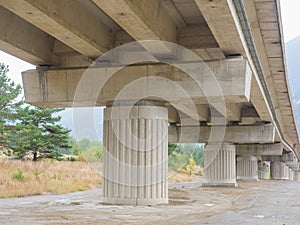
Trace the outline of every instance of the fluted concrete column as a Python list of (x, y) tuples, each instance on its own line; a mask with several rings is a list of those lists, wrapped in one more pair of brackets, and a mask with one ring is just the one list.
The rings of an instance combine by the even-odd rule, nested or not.
[(276, 180), (285, 180), (289, 179), (289, 169), (285, 164), (284, 162), (278, 161), (272, 161), (271, 164), (271, 179)]
[(131, 107), (127, 106), (107, 107), (104, 111), (104, 145), (105, 149), (103, 157), (103, 203), (110, 204), (143, 205), (150, 205), (168, 203), (168, 184), (167, 180), (168, 168), (168, 115), (167, 108), (159, 106), (140, 105)]
[(294, 171), (291, 169), (289, 169), (289, 180), (293, 181), (294, 179)]
[(270, 165), (269, 163), (264, 161), (260, 161), (258, 164), (258, 178), (261, 180), (267, 180), (269, 179)]
[(236, 187), (236, 173), (235, 150), (235, 145), (227, 143), (223, 143), (221, 144), (212, 144), (206, 145), (204, 152), (204, 179), (203, 186), (231, 186)]
[(284, 168), (283, 172), (282, 179), (287, 180), (291, 179), (290, 178), (290, 170), (288, 166), (284, 163)]
[(256, 156), (238, 156), (237, 159), (237, 179), (240, 180), (258, 180), (258, 165)]

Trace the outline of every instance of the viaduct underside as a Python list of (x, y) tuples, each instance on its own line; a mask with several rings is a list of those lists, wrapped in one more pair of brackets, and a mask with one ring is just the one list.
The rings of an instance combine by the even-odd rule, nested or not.
[(104, 106), (103, 203), (113, 204), (144, 205), (168, 203), (168, 143), (205, 143), (204, 160), (204, 186), (237, 186), (237, 180), (255, 180), (272, 178), (291, 180), (299, 169), (298, 159), (300, 155), (299, 140), (287, 78), (279, 0), (68, 0), (0, 0), (0, 49), (35, 65), (36, 70), (22, 72), (26, 102), (41, 107), (85, 107)]

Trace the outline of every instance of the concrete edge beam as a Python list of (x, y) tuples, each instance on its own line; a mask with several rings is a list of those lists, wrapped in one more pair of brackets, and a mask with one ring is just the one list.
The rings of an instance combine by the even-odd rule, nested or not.
[(169, 126), (169, 142), (174, 143), (194, 143), (223, 142), (227, 142), (239, 144), (244, 143), (273, 143), (275, 139), (275, 127), (271, 124), (265, 124), (267, 125), (239, 126), (185, 126), (186, 127)]
[[(229, 103), (240, 103), (249, 102), (252, 75), (246, 60), (237, 59), (239, 60), (225, 60), (211, 61), (201, 64), (199, 68), (204, 71), (199, 71), (199, 76), (194, 80), (180, 69), (180, 65), (175, 67), (170, 65), (155, 65), (131, 66), (118, 70), (118, 68), (97, 68), (42, 70), (34, 70), (22, 72), (25, 97), (26, 102), (43, 107), (71, 107), (75, 101), (77, 105), (88, 106), (104, 106), (107, 102), (116, 100), (117, 95), (119, 101), (133, 100), (141, 98), (141, 96), (153, 96), (171, 102), (184, 103), (193, 100), (200, 104), (207, 104), (209, 98), (209, 103), (216, 104), (222, 99)], [(221, 88), (222, 95), (216, 94), (219, 93), (213, 89), (217, 86)]]
[(236, 145), (236, 154), (240, 156), (247, 155), (258, 155), (262, 156), (271, 155), (282, 155), (283, 148), (283, 144), (279, 143), (276, 143), (272, 144), (256, 144), (240, 145)]

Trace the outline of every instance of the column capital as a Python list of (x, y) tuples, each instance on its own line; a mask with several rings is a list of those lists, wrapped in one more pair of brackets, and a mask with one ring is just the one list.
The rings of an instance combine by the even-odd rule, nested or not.
[(160, 100), (142, 99), (137, 101), (131, 100), (114, 101), (110, 101), (106, 102), (106, 107), (121, 106), (157, 106), (166, 107), (166, 101)]

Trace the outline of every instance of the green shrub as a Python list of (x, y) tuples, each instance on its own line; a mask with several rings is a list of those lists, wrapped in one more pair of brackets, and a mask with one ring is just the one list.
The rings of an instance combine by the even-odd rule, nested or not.
[(36, 180), (41, 173), (42, 175), (42, 171), (38, 170), (34, 170), (33, 174), (36, 178)]
[(25, 176), (23, 174), (22, 170), (18, 168), (18, 170), (17, 171), (13, 173), (12, 178), (17, 180), (21, 181), (25, 180)]
[(87, 149), (82, 152), (81, 152), (80, 156), (84, 158), (86, 160), (84, 161), (91, 162), (100, 162), (102, 159), (103, 153), (102, 146), (94, 146), (92, 147)]
[(68, 161), (75, 162), (73, 161), (78, 161), (77, 157), (70, 156), (72, 157), (67, 157), (66, 160)]

